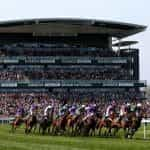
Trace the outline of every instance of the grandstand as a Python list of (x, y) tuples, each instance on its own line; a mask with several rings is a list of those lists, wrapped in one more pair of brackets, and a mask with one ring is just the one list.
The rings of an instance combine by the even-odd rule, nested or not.
[[(122, 39), (143, 31), (147, 28), (140, 25), (125, 23), (105, 21), (101, 20), (73, 19), (32, 19), (30, 20), (26, 20), (8, 21), (0, 22), (0, 88), (1, 100), (5, 97), (10, 97), (11, 94), (30, 93), (30, 94), (37, 93), (36, 95), (43, 94), (46, 98), (48, 94), (50, 97), (54, 97), (65, 100), (93, 100), (97, 101), (114, 100), (129, 100), (137, 98), (144, 98), (144, 94), (139, 89), (146, 86), (146, 81), (140, 81), (139, 72), (139, 49), (131, 48), (131, 45), (138, 43), (135, 41), (122, 41)], [(117, 43), (113, 43), (113, 38), (117, 39)]]

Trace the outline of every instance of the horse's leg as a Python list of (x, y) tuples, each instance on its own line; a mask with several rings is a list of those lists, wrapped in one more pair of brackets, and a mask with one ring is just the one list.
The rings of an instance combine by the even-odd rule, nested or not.
[(45, 133), (45, 128), (42, 128), (42, 135), (46, 134)]
[(95, 129), (91, 128), (91, 136), (95, 135), (94, 134), (94, 130)]
[(19, 121), (17, 118), (12, 124), (12, 130), (13, 134), (16, 129), (17, 127), (17, 125)]
[(104, 131), (103, 136), (107, 136), (107, 127), (104, 127)]
[(73, 129), (73, 136), (75, 136), (79, 134), (78, 128), (76, 123), (75, 122)]
[(39, 125), (39, 135), (41, 132), (41, 125)]
[(33, 132), (34, 134), (37, 128), (37, 124), (36, 125), (35, 123)]
[(48, 134), (50, 134), (50, 125), (48, 128)]
[(111, 136), (111, 134), (112, 128), (110, 127), (109, 126), (107, 136)]
[(11, 131), (13, 134), (15, 130), (14, 127), (14, 123), (12, 123)]
[(71, 136), (72, 132), (72, 129), (71, 120), (70, 118), (67, 122), (66, 127), (67, 135), (70, 136)]
[(93, 136), (94, 130), (93, 132), (93, 128), (91, 128), (89, 132), (90, 132), (89, 135), (92, 136)]
[(91, 136), (95, 136), (95, 129), (94, 128), (95, 127), (91, 128)]
[(124, 137), (127, 138), (128, 138), (128, 129), (124, 127)]
[(51, 134), (54, 135), (54, 125), (52, 125), (51, 130)]
[(25, 133), (28, 134), (28, 122), (26, 122), (25, 125)]
[(97, 129), (93, 128), (93, 133), (95, 137), (96, 135), (96, 131), (95, 130)]
[(57, 132), (56, 129), (57, 131), (56, 127), (57, 128), (54, 124), (52, 127), (52, 135), (54, 135), (55, 136)]
[(113, 136), (116, 136), (117, 133), (119, 128), (116, 126), (114, 128)]
[(71, 125), (71, 130), (70, 135), (73, 136), (73, 125)]
[(101, 136), (101, 132), (102, 128), (100, 126), (98, 129), (98, 135)]
[(33, 126), (31, 123), (28, 130), (28, 133), (31, 133)]

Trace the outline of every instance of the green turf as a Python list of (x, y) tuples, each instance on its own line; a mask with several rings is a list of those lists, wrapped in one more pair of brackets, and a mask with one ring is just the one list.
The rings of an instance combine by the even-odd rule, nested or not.
[[(143, 140), (143, 129), (140, 129), (136, 134), (134, 138), (135, 139), (130, 140), (124, 139), (121, 132), (118, 136), (118, 137), (114, 138), (110, 138), (90, 137), (73, 137), (57, 136), (53, 136), (45, 135), (47, 136), (42, 136), (38, 134), (25, 135), (23, 129), (19, 129), (16, 133), (12, 134), (13, 133), (9, 133), (10, 127), (8, 126), (1, 126), (0, 124), (0, 150), (51, 150), (149, 150), (150, 148), (150, 140)], [(148, 136), (150, 137), (150, 133)]]

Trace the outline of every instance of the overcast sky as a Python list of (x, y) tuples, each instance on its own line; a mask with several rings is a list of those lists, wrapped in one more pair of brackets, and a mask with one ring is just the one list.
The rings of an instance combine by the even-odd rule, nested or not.
[(140, 76), (141, 80), (146, 80), (150, 83), (150, 44), (150, 28), (149, 30), (150, 24), (150, 0), (0, 0), (0, 21), (17, 19), (40, 18), (54, 18), (59, 17), (83, 18), (98, 19), (111, 20), (125, 22), (134, 23), (143, 25), (147, 25), (148, 27), (146, 31), (138, 34), (127, 39), (133, 40), (137, 40), (141, 42), (133, 47), (138, 47), (140, 50)]

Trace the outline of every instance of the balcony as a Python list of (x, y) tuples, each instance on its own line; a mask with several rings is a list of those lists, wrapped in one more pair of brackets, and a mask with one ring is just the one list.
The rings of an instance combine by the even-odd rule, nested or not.
[(25, 81), (0, 81), (0, 88), (48, 88), (65, 87), (96, 87), (100, 88), (107, 87), (105, 88), (110, 87), (114, 88), (119, 87), (126, 87), (130, 88), (141, 87), (145, 87), (146, 85), (146, 81), (142, 81), (124, 80), (32, 80), (28, 81), (29, 80)]
[(127, 57), (75, 57), (55, 56), (57, 57), (50, 56), (46, 57), (34, 56), (15, 56), (10, 57), (6, 56), (8, 57), (0, 57), (0, 64), (56, 64), (58, 61), (61, 64), (96, 64), (127, 64), (128, 62), (131, 58)]

